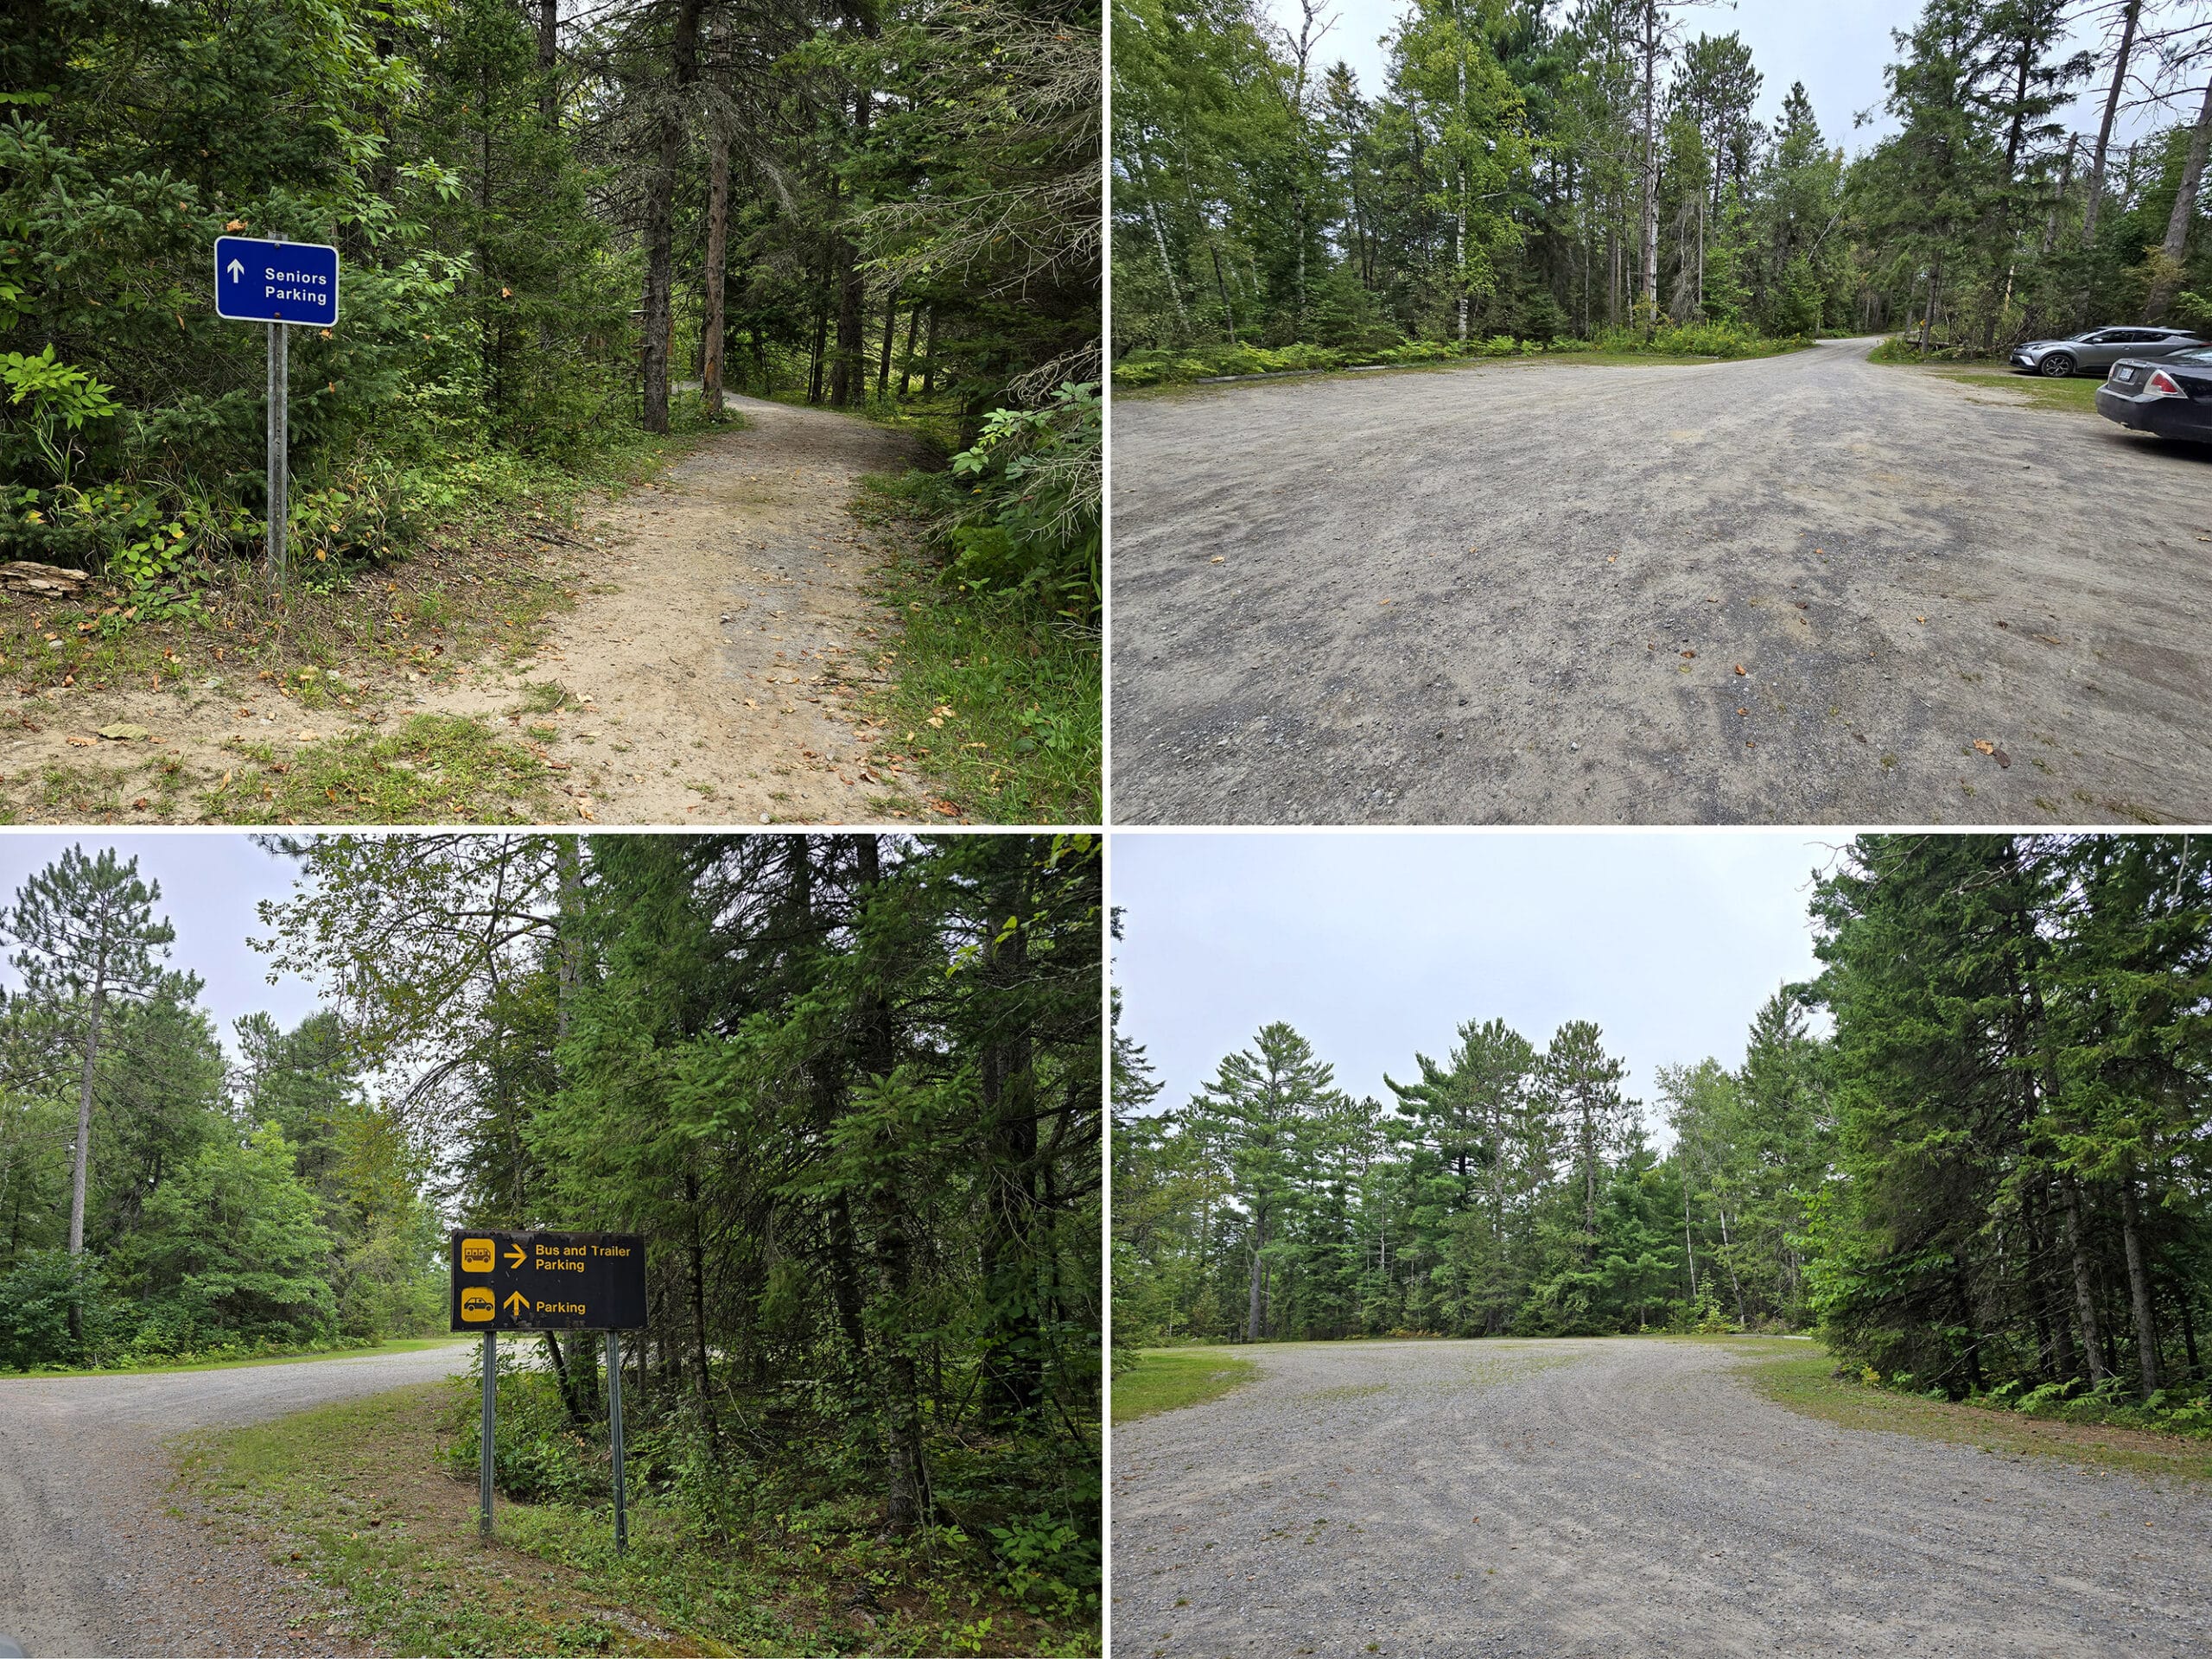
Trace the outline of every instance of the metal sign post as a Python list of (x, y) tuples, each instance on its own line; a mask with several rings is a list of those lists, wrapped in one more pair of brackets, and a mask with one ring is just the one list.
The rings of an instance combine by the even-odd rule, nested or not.
[(283, 324), (273, 321), (267, 324), (268, 340), (266, 409), (267, 436), (267, 496), (269, 504), (265, 539), (265, 550), (273, 594), (281, 601), (285, 588), (285, 548), (288, 523), (289, 375), (288, 339)]
[(618, 1554), (625, 1553), (626, 1547), (626, 1526), (624, 1475), (624, 1447), (622, 1421), (620, 1344), (619, 1330), (607, 1330), (607, 1357), (613, 1480), (615, 1525), (615, 1545)]
[(454, 1332), (481, 1332), (485, 1342), (480, 1466), (480, 1535), (493, 1536), (497, 1332), (606, 1331), (617, 1552), (627, 1548), (620, 1332), (645, 1324), (645, 1247), (640, 1235), (467, 1230), (450, 1235), (450, 1328)]
[(480, 1457), (480, 1536), (488, 1541), (493, 1531), (495, 1402), (497, 1365), (497, 1332), (487, 1329), (483, 1335), (483, 1368)]
[(286, 242), (283, 238), (262, 238), (222, 236), (215, 243), (216, 312), (224, 319), (264, 322), (268, 330), (266, 409), (268, 520), (264, 543), (273, 593), (281, 600), (285, 582), (285, 547), (289, 504), (289, 402), (288, 326), (331, 327), (338, 318), (339, 264), (337, 250), (330, 245)]

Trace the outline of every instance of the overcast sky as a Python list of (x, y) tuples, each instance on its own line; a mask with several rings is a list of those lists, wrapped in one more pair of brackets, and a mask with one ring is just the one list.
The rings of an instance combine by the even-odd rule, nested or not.
[[(1882, 106), (1888, 92), (1884, 68), (1896, 58), (1890, 31), (1910, 29), (1923, 10), (1923, 0), (1735, 0), (1734, 4), (1680, 6), (1675, 13), (1686, 38), (1736, 33), (1747, 43), (1764, 80), (1758, 115), (1771, 124), (1793, 81), (1803, 80), (1824, 136), (1855, 153), (1896, 128)], [(1405, 10), (1405, 0), (1334, 0), (1329, 9), (1338, 19), (1319, 53), (1323, 63), (1350, 60), (1370, 97), (1383, 88), (1385, 54), (1379, 42)], [(1268, 0), (1276, 20), (1296, 27), (1297, 0)], [(2069, 118), (2077, 130), (2094, 130), (2095, 117), (2079, 103)], [(2074, 50), (2094, 46), (2098, 37), (2094, 29), (2076, 24)], [(1871, 124), (1853, 130), (1853, 119), (1861, 111), (1872, 112)]]
[[(196, 972), (206, 982), (200, 1005), (213, 1016), (229, 1051), (236, 1057), (232, 1020), (246, 1014), (264, 1010), (289, 1028), (318, 1004), (315, 987), (294, 977), (269, 984), (269, 960), (246, 945), (248, 934), (264, 934), (255, 916), (256, 901), (289, 895), (294, 864), (262, 851), (242, 832), (113, 835), (82, 832), (0, 834), (0, 901), (11, 910), (24, 880), (74, 844), (93, 857), (103, 846), (113, 847), (121, 857), (137, 856), (141, 878), (160, 883), (161, 897), (156, 913), (166, 916), (177, 931), (168, 965)], [(22, 978), (10, 961), (0, 964), (0, 981), (14, 990)], [(3, 955), (16, 954), (10, 940)]]
[(1338, 1086), (1390, 1103), (1382, 1074), (1411, 1080), (1417, 1050), (1442, 1061), (1463, 1020), (1502, 1018), (1541, 1048), (1564, 1020), (1594, 1019), (1656, 1127), (1655, 1068), (1712, 1056), (1735, 1065), (1756, 1009), (1780, 984), (1815, 972), (1806, 914), (1813, 870), (1829, 866), (1845, 837), (1794, 830), (1648, 833), (1166, 835), (1116, 833), (1111, 853), (1112, 895), (1126, 935), (1116, 949), (1123, 1033), (1145, 1046), (1164, 1086), (1158, 1106), (1179, 1106), (1267, 1021), (1288, 1020), (1335, 1066)]

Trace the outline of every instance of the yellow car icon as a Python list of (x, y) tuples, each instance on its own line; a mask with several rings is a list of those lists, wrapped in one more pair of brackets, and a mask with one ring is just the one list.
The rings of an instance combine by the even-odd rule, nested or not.
[(461, 1320), (466, 1323), (492, 1322), (496, 1313), (496, 1304), (490, 1288), (482, 1287), (471, 1287), (462, 1289), (460, 1306)]
[(464, 1238), (461, 1246), (461, 1266), (462, 1271), (469, 1273), (489, 1273), (494, 1270), (495, 1251), (493, 1241), (489, 1238)]

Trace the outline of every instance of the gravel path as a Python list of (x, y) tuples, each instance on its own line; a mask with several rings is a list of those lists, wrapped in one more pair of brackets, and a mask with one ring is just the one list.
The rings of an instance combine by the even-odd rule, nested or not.
[(1117, 820), (1131, 823), (2093, 823), (2212, 818), (2212, 451), (2141, 438), (2092, 415), (2036, 408), (2020, 393), (1866, 362), (1865, 340), (1764, 359), (1697, 366), (1513, 363), (1190, 389), (1116, 401), (1113, 418), (1113, 802)]
[(205, 1524), (169, 1489), (171, 1467), (163, 1443), (188, 1429), (247, 1423), (445, 1376), (467, 1368), (472, 1349), (461, 1344), (422, 1351), (217, 1370), (126, 1376), (0, 1379), (0, 1630), (32, 1655), (302, 1655), (355, 1652), (346, 1640), (287, 1628), (322, 1608), (304, 1580), (281, 1573), (260, 1549), (232, 1541), (226, 1530)]
[(2204, 1655), (2212, 1611), (2212, 1495), (2202, 1488), (1895, 1434), (1843, 1430), (1768, 1403), (1728, 1375), (1741, 1353), (1711, 1345), (1614, 1338), (1595, 1341), (1307, 1344), (1250, 1350), (1263, 1374), (1222, 1399), (1116, 1429), (1113, 1460), (1113, 1632), (1116, 1656), (1503, 1654), (1552, 1659), (1763, 1654), (1973, 1659)]

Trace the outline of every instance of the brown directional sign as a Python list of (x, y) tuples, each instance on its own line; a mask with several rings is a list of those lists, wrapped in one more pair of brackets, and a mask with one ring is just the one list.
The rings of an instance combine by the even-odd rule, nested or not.
[(464, 1229), (451, 1234), (451, 1330), (455, 1332), (633, 1329), (645, 1325), (645, 1241), (638, 1235), (551, 1232), (514, 1233)]

